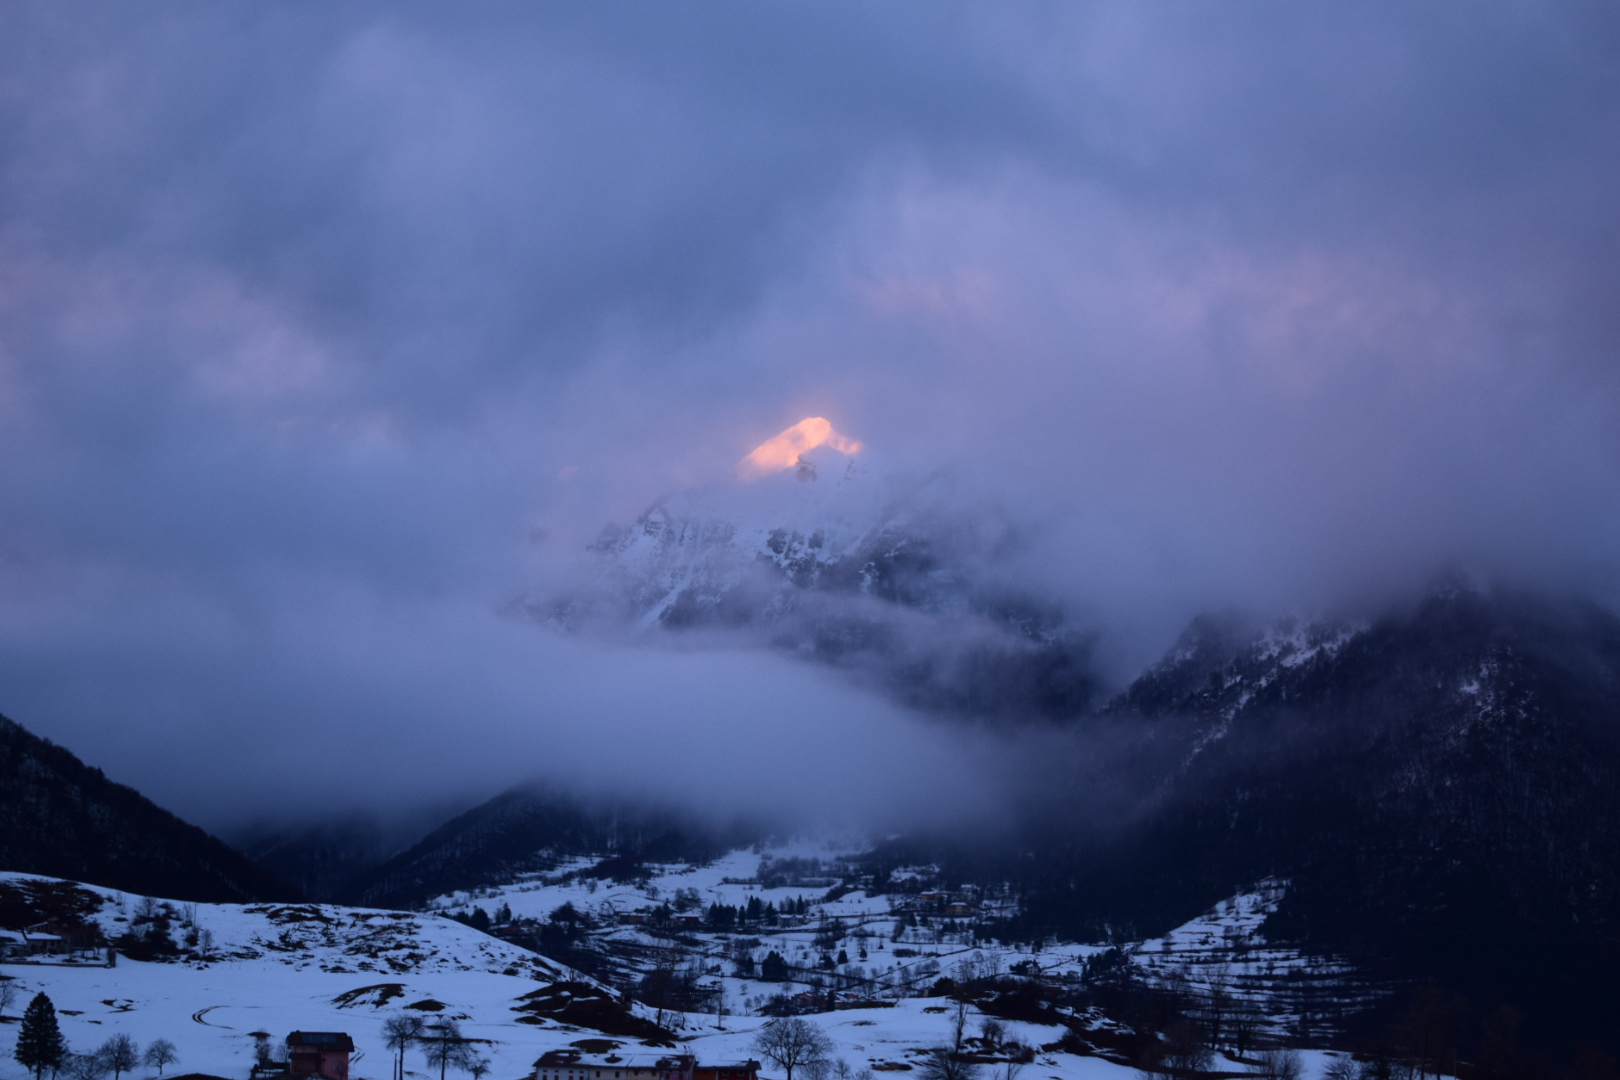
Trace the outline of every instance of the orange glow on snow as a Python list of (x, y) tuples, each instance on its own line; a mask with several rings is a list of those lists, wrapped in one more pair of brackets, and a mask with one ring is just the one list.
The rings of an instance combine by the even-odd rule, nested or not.
[(826, 445), (845, 454), (855, 454), (861, 450), (862, 444), (837, 433), (827, 419), (820, 417), (811, 417), (799, 422), (756, 448), (737, 465), (737, 472), (742, 478), (750, 480), (793, 467), (801, 455), (819, 446)]

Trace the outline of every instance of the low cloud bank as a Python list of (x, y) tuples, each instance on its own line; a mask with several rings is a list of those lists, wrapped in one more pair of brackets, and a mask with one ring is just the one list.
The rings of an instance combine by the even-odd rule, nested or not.
[(1401, 594), (1454, 565), (1539, 588), (1620, 597), (1619, 257), (1620, 17), (1612, 5), (1306, 8), (1112, 4), (627, 8), (350, 4), (337, 9), (21, 2), (0, 11), (0, 709), (205, 823), (326, 803), (479, 797), (534, 772), (687, 792), (696, 772), (725, 778), (698, 796), (893, 816), (911, 806), (976, 812), (992, 752), (814, 670), (746, 648), (560, 641), (502, 615), (515, 598), (575, 581), (587, 542), (674, 489), (728, 481), (749, 449), (809, 416), (913, 473), (946, 472), (969, 510), (1011, 525), (983, 569), (1068, 611), (1116, 683), (1151, 661), (1199, 610), (1316, 608)]
[(338, 588), (309, 587), (294, 611), (254, 624), (164, 595), (106, 603), (92, 628), (67, 609), (0, 620), (0, 683), (8, 687), (8, 713), (192, 819), (226, 831), (256, 820), (317, 820), (359, 810), (382, 816), (417, 806), (479, 801), (505, 786), (536, 778), (585, 792), (683, 804), (718, 821), (739, 815), (795, 826), (893, 828), (994, 819), (999, 779), (983, 755), (995, 742), (946, 730), (812, 668), (757, 651), (663, 649), (570, 641), (464, 600), (385, 602)]

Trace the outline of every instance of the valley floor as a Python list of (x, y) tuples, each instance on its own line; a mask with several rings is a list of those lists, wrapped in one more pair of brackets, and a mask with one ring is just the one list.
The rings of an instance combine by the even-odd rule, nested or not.
[[(276, 1047), (290, 1030), (344, 1030), (357, 1044), (352, 1076), (364, 1080), (391, 1076), (392, 1063), (381, 1032), (386, 1018), (402, 1011), (457, 1018), (495, 1080), (525, 1078), (541, 1053), (604, 1035), (519, 1011), (524, 995), (578, 973), (442, 915), (365, 910), (326, 905), (166, 905), (87, 886), (103, 905), (92, 917), (110, 940), (156, 918), (169, 918), (182, 952), (159, 963), (118, 957), (116, 966), (0, 964), (20, 992), (0, 1029), (0, 1080), (23, 1080), (26, 1074), (11, 1056), (21, 1010), (39, 990), (50, 995), (71, 1051), (87, 1052), (118, 1032), (145, 1045), (160, 1037), (176, 1044), (181, 1061), (168, 1071), (245, 1078), (254, 1060), (256, 1031), (269, 1033)], [(1038, 961), (1043, 977), (1070, 978), (1100, 946), (1052, 944), (1039, 952), (973, 941), (971, 918), (952, 920), (955, 930), (934, 929), (929, 918), (893, 936), (906, 900), (854, 891), (828, 902), (804, 880), (765, 887), (757, 881), (760, 853), (738, 852), (706, 867), (664, 867), (639, 886), (613, 885), (582, 877), (575, 866), (502, 888), (439, 898), (435, 910), (465, 912), (473, 906), (510, 908), (512, 919), (546, 919), (565, 902), (591, 915), (595, 947), (616, 967), (615, 984), (647, 970), (648, 956), (670, 948), (672, 937), (618, 919), (677, 899), (691, 911), (717, 904), (745, 905), (751, 896), (778, 907), (805, 895), (810, 911), (767, 931), (732, 934), (682, 926), (680, 963), (698, 967), (725, 1010), (661, 1015), (699, 1061), (749, 1057), (766, 996), (804, 990), (825, 974), (815, 963), (829, 923), (842, 923), (849, 955), (866, 948), (866, 962), (845, 965), (842, 974), (861, 995), (882, 1000), (882, 1007), (840, 1009), (807, 1017), (824, 1029), (852, 1070), (913, 1071), (922, 1053), (950, 1041), (950, 1005), (944, 998), (914, 996), (917, 979)], [(1204, 957), (1230, 976), (1234, 941), (1244, 946), (1251, 962), (1271, 969), (1303, 962), (1256, 941), (1267, 898), (1258, 892), (1137, 951), (1145, 970)], [(1022, 1080), (1136, 1080), (1136, 1070), (1095, 1057), (1038, 1049)], [(760, 956), (774, 949), (800, 968), (801, 984), (771, 984), (732, 976), (739, 948)], [(1063, 1027), (1009, 1022), (1007, 1037), (1032, 1048), (1050, 1046), (1064, 1034)], [(413, 1050), (406, 1070), (422, 1080), (437, 1076)], [(24, 886), (49, 880), (0, 874), (0, 885)], [(812, 857), (784, 850), (768, 854), (768, 861)], [(641, 1049), (633, 1039), (614, 1037), (629, 1053)], [(638, 1003), (635, 1014), (652, 1020), (656, 1012)], [(1215, 1067), (1241, 1072), (1244, 1066), (1218, 1060)]]

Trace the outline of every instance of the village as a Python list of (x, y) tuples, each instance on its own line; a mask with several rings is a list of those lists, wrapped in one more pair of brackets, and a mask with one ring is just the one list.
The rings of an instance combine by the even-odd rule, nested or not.
[[(912, 868), (882, 896), (833, 873), (837, 852), (738, 850), (706, 864), (669, 864), (624, 881), (591, 877), (582, 859), (501, 887), (441, 897), (419, 913), (321, 905), (183, 905), (16, 874), (0, 881), (0, 898), (12, 898), (10, 948), (0, 964), (0, 1039), (16, 1043), (16, 1009), (42, 993), (54, 1002), (73, 1065), (55, 1073), (71, 1080), (124, 1080), (95, 1061), (111, 1037), (126, 1034), (142, 1045), (173, 1044), (186, 1076), (238, 1080), (315, 1076), (335, 1080), (739, 1080), (790, 1080), (794, 1074), (761, 1050), (759, 1039), (773, 1025), (803, 1024), (826, 1048), (799, 1080), (860, 1080), (884, 1071), (925, 1071), (942, 1044), (981, 1071), (1040, 1067), (1043, 1077), (1120, 1079), (1131, 1052), (1101, 1015), (1057, 1004), (1084, 999), (1087, 972), (1120, 953), (1106, 945), (1001, 943), (987, 932), (1008, 910), (1009, 898), (938, 885), (929, 867)], [(1309, 973), (1299, 958), (1256, 937), (1275, 893), (1256, 893), (1160, 940), (1132, 946), (1136, 978), (1198, 981), (1202, 963), (1258, 1002), (1270, 984)], [(988, 1013), (988, 987), (1026, 988), (1028, 999)], [(21, 1070), (0, 1042), (0, 1080), (25, 1080)], [(1268, 1013), (1287, 1019), (1286, 1001), (1268, 1001)]]
[[(997, 970), (1006, 949), (982, 938), (985, 921), (1008, 915), (1014, 903), (1007, 897), (987, 897), (971, 885), (946, 890), (926, 884), (935, 872), (931, 867), (908, 868), (880, 894), (834, 852), (743, 852), (732, 853), (709, 865), (656, 867), (641, 881), (613, 882), (590, 877), (588, 860), (569, 861), (553, 872), (505, 887), (439, 898), (429, 906), (505, 940), (539, 950), (585, 973), (624, 988), (653, 1008), (685, 1013), (783, 1015), (868, 1007), (930, 992), (940, 983)], [(1026, 970), (1039, 963), (1032, 956), (1013, 960)]]

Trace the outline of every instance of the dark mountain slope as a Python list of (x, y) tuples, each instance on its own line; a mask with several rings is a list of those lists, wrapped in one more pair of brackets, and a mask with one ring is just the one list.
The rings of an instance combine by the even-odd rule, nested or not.
[(332, 903), (349, 894), (360, 879), (390, 858), (405, 850), (466, 807), (462, 805), (435, 805), (395, 811), (385, 816), (368, 812), (351, 812), (329, 818), (288, 823), (262, 819), (226, 837), (231, 846), (265, 869), (300, 889), (309, 900)]
[(66, 878), (168, 899), (212, 902), (299, 899), (296, 891), (207, 833), (153, 804), (133, 789), (108, 780), (100, 770), (85, 765), (70, 752), (32, 734), (10, 720), (0, 716), (0, 869)]
[(509, 791), (451, 820), (415, 845), (367, 873), (346, 891), (349, 902), (372, 905), (406, 906), (446, 892), (508, 882), (523, 874), (548, 871), (565, 858), (587, 855), (603, 858), (596, 876), (630, 877), (643, 861), (703, 861), (762, 838), (760, 832), (746, 827), (712, 828), (669, 808), (620, 800), (586, 800), (537, 786), (523, 786)]
[(1612, 974), (1620, 960), (1620, 619), (1592, 607), (1447, 588), (1416, 607), (1368, 626), (1289, 627), (1237, 642), (1216, 622), (1197, 623), (1170, 657), (1110, 706), (1108, 719), (1136, 727), (1139, 739), (1126, 767), (1143, 802), (1131, 825), (1107, 837), (1062, 835), (1048, 825), (1037, 850), (1029, 916), (1037, 923), (1094, 934), (1105, 923), (1134, 922), (1150, 932), (1186, 917), (1239, 886), (1270, 875), (1291, 879), (1291, 890), (1267, 932), (1351, 957), (1394, 979), (1433, 979), (1486, 1008), (1512, 1002), (1544, 1033), (1590, 1026), (1620, 1004)]
[(300, 889), (308, 899), (324, 902), (337, 900), (355, 881), (406, 845), (390, 843), (382, 828), (369, 817), (353, 814), (314, 823), (280, 828), (262, 825), (231, 838), (232, 846), (259, 865)]

